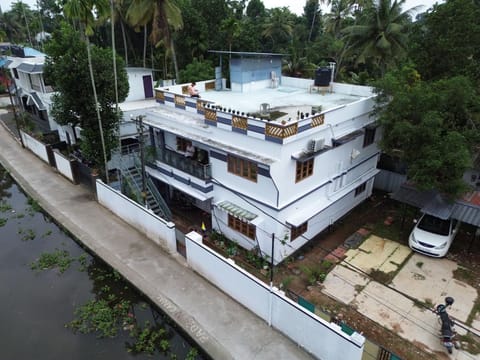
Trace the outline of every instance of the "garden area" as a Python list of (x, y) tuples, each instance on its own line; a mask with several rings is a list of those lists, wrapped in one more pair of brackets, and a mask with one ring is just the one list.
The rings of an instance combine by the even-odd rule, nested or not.
[[(413, 225), (413, 220), (418, 217), (418, 209), (406, 206), (389, 198), (388, 194), (377, 192), (344, 217), (274, 268), (273, 273), (273, 282), (275, 286), (285, 291), (287, 296), (300, 303), (305, 303), (315, 308), (315, 312), (330, 321), (341, 321), (362, 334), (368, 339), (404, 359), (427, 360), (433, 355), (416, 346), (375, 322), (365, 317), (353, 307), (338, 302), (322, 292), (322, 284), (328, 274), (343, 257), (344, 252), (350, 247), (356, 247), (371, 234), (392, 240), (408, 246), (408, 237)], [(263, 259), (254, 251), (247, 251), (218, 233), (213, 233), (206, 242), (208, 246), (225, 256), (233, 259), (240, 266), (267, 284), (270, 282), (270, 259)], [(472, 242), (474, 229), (463, 223), (447, 257), (462, 266), (462, 278), (477, 279), (480, 274), (480, 244)], [(377, 281), (388, 284), (391, 280), (393, 275), (376, 271), (372, 276)], [(467, 281), (480, 290), (480, 285), (474, 281)]]

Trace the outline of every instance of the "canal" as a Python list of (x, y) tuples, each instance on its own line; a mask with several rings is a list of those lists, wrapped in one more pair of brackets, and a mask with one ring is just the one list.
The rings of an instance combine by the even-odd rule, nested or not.
[(70, 360), (99, 359), (105, 360), (140, 359), (177, 359), (202, 360), (208, 358), (197, 345), (178, 330), (175, 325), (117, 273), (96, 257), (91, 255), (39, 208), (36, 202), (24, 194), (4, 169), (0, 166), (0, 354), (2, 359)]

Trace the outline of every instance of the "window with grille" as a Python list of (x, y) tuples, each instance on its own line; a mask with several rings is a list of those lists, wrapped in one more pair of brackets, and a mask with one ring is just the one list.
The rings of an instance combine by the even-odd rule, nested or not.
[(228, 214), (228, 226), (233, 229), (241, 233), (249, 238), (253, 240), (255, 239), (256, 231), (256, 226), (242, 220), (230, 214)]
[(291, 232), (291, 236), (290, 240), (292, 241), (299, 237), (307, 231), (308, 227), (308, 222), (305, 222), (297, 227), (293, 226), (292, 225)]
[(257, 164), (247, 160), (236, 157), (232, 155), (228, 155), (228, 170), (229, 172), (247, 179), (252, 181), (257, 182), (257, 178), (258, 170)]
[(363, 185), (358, 186), (355, 190), (355, 197), (359, 195), (365, 191), (366, 189), (366, 183), (361, 184)]
[(297, 161), (296, 168), (296, 182), (298, 182), (312, 175), (313, 174), (314, 160), (313, 158), (305, 161)]
[(364, 137), (363, 147), (365, 147), (373, 143), (375, 138), (376, 128), (365, 128), (365, 132)]

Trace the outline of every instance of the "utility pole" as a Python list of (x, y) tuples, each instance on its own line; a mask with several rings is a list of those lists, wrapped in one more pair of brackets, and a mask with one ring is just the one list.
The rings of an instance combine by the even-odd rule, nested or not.
[(25, 144), (24, 146), (22, 135), (21, 137), (19, 122), (16, 106), (16, 104), (14, 103), (12, 95), (10, 91), (10, 82), (12, 81), (14, 85), (15, 89), (16, 92), (17, 90), (16, 84), (15, 80), (11, 79), (10, 75), (5, 72), (3, 74), (7, 75), (8, 82), (8, 87), (7, 91), (9, 96), (10, 102), (12, 106), (15, 123), (18, 134), (22, 147), (25, 148)]
[(273, 280), (274, 260), (274, 251), (275, 233), (272, 233), (271, 253), (270, 262), (270, 287), (269, 308), (269, 312), (268, 325), (270, 326), (272, 325), (272, 321), (273, 301)]
[(137, 132), (139, 133), (140, 153), (141, 166), (142, 186), (142, 191), (141, 196), (142, 194), (143, 202), (145, 207), (147, 206), (146, 197), (147, 196), (146, 191), (146, 178), (145, 167), (144, 144), (144, 127), (143, 120), (145, 117), (145, 115), (138, 115), (135, 120), (137, 127)]

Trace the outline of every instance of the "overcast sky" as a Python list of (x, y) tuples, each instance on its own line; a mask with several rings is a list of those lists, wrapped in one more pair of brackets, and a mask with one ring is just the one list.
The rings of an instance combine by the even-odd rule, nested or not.
[[(266, 8), (281, 7), (287, 7), (294, 13), (298, 15), (303, 14), (303, 9), (305, 5), (306, 1), (298, 0), (262, 0)], [(422, 5), (422, 8), (419, 8), (420, 12), (424, 12), (434, 4), (438, 1), (436, 0), (406, 0), (405, 4), (402, 8), (406, 10), (416, 6)], [(437, 2), (443, 2), (442, 0)]]
[[(303, 8), (306, 2), (301, 0), (263, 0), (263, 2), (267, 8), (278, 7), (289, 7), (290, 10), (300, 16), (303, 12)], [(420, 5), (425, 6), (419, 10), (422, 12), (426, 10), (432, 6), (438, 0), (406, 0), (404, 9), (408, 9), (412, 7)], [(6, 11), (10, 10), (10, 4), (15, 1), (7, 0), (0, 0), (0, 4), (2, 11)], [(27, 3), (32, 9), (36, 9), (36, 0), (22, 0), (22, 2)]]

